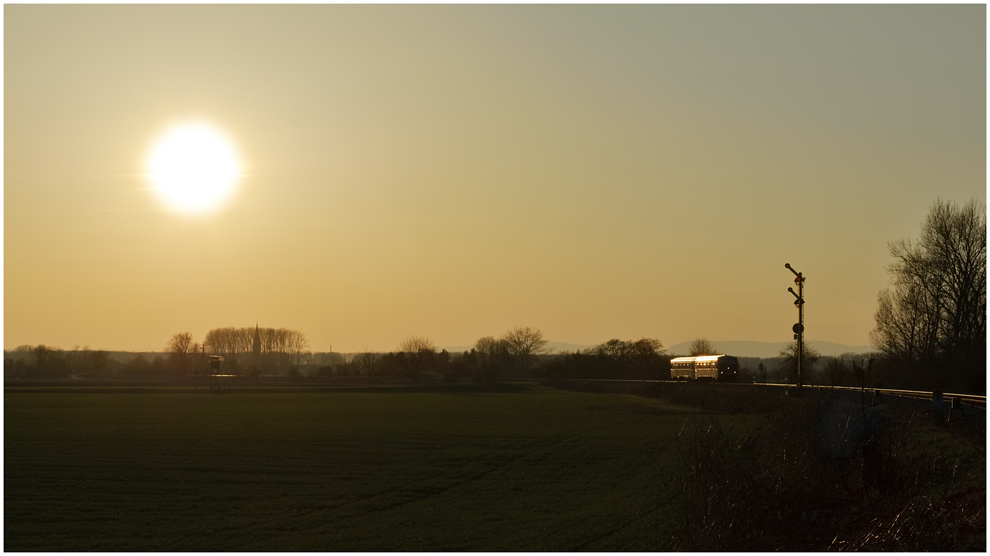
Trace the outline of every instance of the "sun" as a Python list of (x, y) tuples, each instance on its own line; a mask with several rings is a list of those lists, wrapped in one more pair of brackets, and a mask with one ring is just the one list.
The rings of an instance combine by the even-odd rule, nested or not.
[(174, 125), (165, 131), (154, 144), (147, 159), (147, 174), (156, 192), (169, 207), (182, 212), (201, 213), (218, 207), (232, 194), (241, 172), (241, 165), (235, 148), (226, 135), (211, 125), (200, 122), (187, 122)]

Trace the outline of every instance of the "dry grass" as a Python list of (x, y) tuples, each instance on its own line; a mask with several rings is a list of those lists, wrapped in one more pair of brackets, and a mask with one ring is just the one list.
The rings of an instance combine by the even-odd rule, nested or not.
[(852, 397), (808, 392), (803, 398), (782, 400), (758, 432), (740, 435), (711, 420), (695, 419), (678, 438), (675, 482), (680, 495), (675, 514), (674, 549), (692, 551), (804, 551), (839, 550), (952, 551), (985, 550), (985, 437), (972, 432), (982, 426), (979, 422), (962, 423), (954, 429), (933, 427), (919, 405), (894, 403), (882, 408), (864, 407)]

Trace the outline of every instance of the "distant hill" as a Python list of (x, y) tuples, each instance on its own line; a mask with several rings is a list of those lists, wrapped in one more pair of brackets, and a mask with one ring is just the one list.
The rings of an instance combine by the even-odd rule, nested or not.
[[(713, 341), (711, 342), (720, 353), (741, 357), (754, 357), (763, 358), (776, 357), (779, 353), (789, 342), (724, 341)], [(825, 356), (837, 356), (846, 353), (867, 353), (876, 350), (870, 346), (851, 346), (825, 341), (808, 341), (807, 344)], [(667, 353), (673, 355), (688, 355), (692, 342), (684, 342), (672, 346), (667, 349)]]

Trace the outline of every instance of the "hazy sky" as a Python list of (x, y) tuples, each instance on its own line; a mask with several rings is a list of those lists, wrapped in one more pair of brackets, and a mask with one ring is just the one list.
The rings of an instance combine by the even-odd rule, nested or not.
[[(126, 6), (6, 5), (4, 9), (4, 347), (43, 343), (64, 348), (161, 349), (174, 332), (190, 331), (199, 342), (210, 328), (225, 326), (285, 327), (306, 332), (313, 350), (392, 350), (407, 335), (429, 336), (439, 345), (465, 345), (516, 326), (537, 326), (551, 340), (582, 344), (655, 336), (667, 346), (692, 339), (786, 341), (797, 316), (785, 261), (806, 274), (806, 339), (867, 345), (879, 291), (887, 285), (888, 241), (916, 235), (934, 200), (986, 200), (986, 6)], [(191, 215), (169, 209), (151, 189), (144, 161), (154, 141), (172, 123), (193, 119), (210, 121), (233, 140), (244, 170), (231, 200), (213, 212)]]

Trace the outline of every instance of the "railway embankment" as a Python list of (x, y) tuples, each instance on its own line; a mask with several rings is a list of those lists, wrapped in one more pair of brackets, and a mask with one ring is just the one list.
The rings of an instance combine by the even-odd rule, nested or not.
[[(931, 401), (889, 396), (876, 398), (868, 392), (737, 384), (654, 382), (650, 383), (571, 381), (564, 389), (650, 396), (701, 411), (685, 419), (684, 431), (676, 441), (678, 463), (672, 473), (679, 498), (670, 517), (676, 524), (676, 549), (692, 551), (816, 551), (821, 550), (986, 551), (986, 410), (970, 407), (947, 422), (936, 414)], [(764, 423), (751, 433), (741, 435), (725, 430), (715, 414), (762, 414)]]

